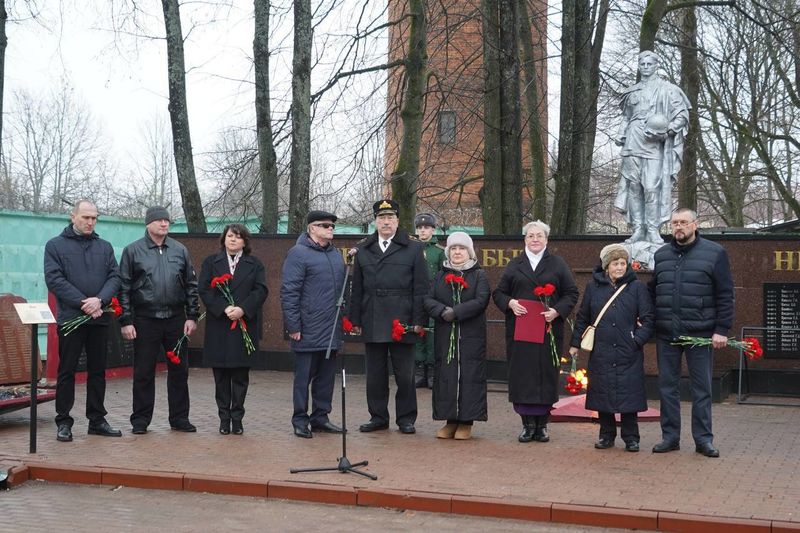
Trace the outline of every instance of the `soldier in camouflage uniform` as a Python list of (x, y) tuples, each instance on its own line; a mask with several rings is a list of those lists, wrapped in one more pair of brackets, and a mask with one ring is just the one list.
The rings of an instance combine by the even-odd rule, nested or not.
[[(426, 213), (420, 213), (415, 218), (415, 225), (418, 238), (425, 245), (424, 253), (428, 269), (429, 279), (434, 279), (435, 275), (442, 267), (445, 256), (444, 248), (438, 242), (434, 234), (437, 223), (436, 217), (432, 214)], [(427, 386), (430, 390), (433, 386), (434, 372), (434, 341), (432, 332), (428, 332), (428, 334), (417, 342), (415, 357), (415, 384), (418, 389)], [(433, 320), (429, 320), (429, 327), (433, 327)]]

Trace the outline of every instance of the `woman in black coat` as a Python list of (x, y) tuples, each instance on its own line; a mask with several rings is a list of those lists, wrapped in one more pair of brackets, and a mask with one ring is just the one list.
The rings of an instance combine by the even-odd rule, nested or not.
[[(249, 382), (249, 370), (257, 353), (261, 334), (262, 308), (268, 293), (265, 278), (265, 269), (260, 260), (250, 254), (250, 234), (246, 227), (240, 224), (230, 224), (225, 227), (220, 237), (221, 251), (206, 258), (202, 266), (199, 282), (199, 294), (206, 307), (206, 322), (204, 342), (204, 365), (212, 367), (215, 380), (215, 394), (219, 412), (221, 434), (243, 434), (244, 403)], [(212, 279), (228, 274), (233, 276), (228, 283), (235, 305), (230, 304), (219, 288), (211, 286)], [(241, 327), (231, 328), (232, 322), (243, 319), (256, 352), (248, 354), (245, 344)]]
[[(560, 354), (563, 341), (564, 318), (569, 316), (577, 302), (579, 293), (570, 269), (562, 258), (549, 253), (546, 248), (550, 229), (548, 225), (538, 220), (527, 224), (523, 229), (525, 244), (524, 253), (520, 254), (509, 262), (493, 295), (494, 302), (505, 315), (507, 354), (509, 374), (509, 400), (514, 404), (514, 409), (522, 418), (523, 428), (518, 438), (520, 442), (548, 442), (547, 422), (552, 405), (558, 401), (558, 379), (560, 371)], [(551, 283), (554, 291), (548, 298), (548, 309), (541, 313), (550, 326), (553, 336), (546, 334), (542, 343), (513, 340), (517, 317), (528, 313), (527, 309), (519, 300), (540, 300), (533, 290)], [(558, 361), (552, 360), (554, 351)]]
[[(486, 332), (485, 311), (488, 305), (491, 292), (486, 274), (477, 263), (472, 240), (465, 232), (455, 232), (448, 237), (443, 270), (439, 271), (432, 282), (431, 289), (424, 301), (425, 310), (435, 322), (434, 337), (435, 370), (432, 397), (434, 420), (447, 420), (446, 425), (437, 431), (437, 438), (470, 439), (474, 420), (487, 421)], [(455, 281), (447, 281), (454, 276), (463, 277), (466, 287)], [(454, 290), (459, 301), (454, 301)], [(451, 350), (451, 334), (453, 341)]]
[(609, 306), (596, 327), (594, 345), (589, 358), (588, 372), (589, 382), (586, 403), (586, 409), (598, 411), (600, 424), (599, 440), (595, 444), (595, 448), (602, 449), (613, 447), (616, 436), (615, 413), (621, 413), (621, 436), (628, 452), (639, 452), (639, 437), (637, 413), (647, 409), (644, 380), (643, 347), (654, 331), (654, 314), (652, 301), (646, 285), (639, 281), (628, 263), (629, 255), (625, 247), (619, 244), (612, 244), (603, 248), (600, 255), (602, 264), (595, 269), (592, 280), (587, 285), (576, 320), (576, 324), (571, 342), (570, 355), (577, 355), (584, 331), (595, 322), (600, 312), (612, 296), (623, 284), (627, 284)]

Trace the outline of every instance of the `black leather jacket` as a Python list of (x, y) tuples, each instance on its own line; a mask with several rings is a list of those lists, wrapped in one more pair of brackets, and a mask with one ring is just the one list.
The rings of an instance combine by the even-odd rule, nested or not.
[(188, 251), (182, 244), (168, 236), (159, 248), (146, 232), (144, 237), (130, 244), (123, 250), (120, 266), (121, 286), (119, 300), (124, 310), (119, 322), (124, 326), (132, 324), (134, 317), (141, 317), (165, 319), (185, 315), (189, 319), (197, 320), (199, 313), (199, 305), (197, 279)]

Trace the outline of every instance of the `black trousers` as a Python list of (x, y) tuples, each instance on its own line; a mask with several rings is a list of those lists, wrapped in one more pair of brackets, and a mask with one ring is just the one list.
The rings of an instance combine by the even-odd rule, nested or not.
[[(159, 355), (173, 349), (182, 335), (185, 318), (177, 317), (166, 319), (143, 318), (135, 318), (134, 324), (137, 336), (134, 343), (133, 411), (130, 418), (132, 426), (148, 426), (152, 419), (155, 400), (155, 375), (157, 359)], [(167, 391), (169, 408), (169, 421), (171, 425), (188, 420), (189, 410), (188, 368), (187, 343), (183, 344), (180, 355), (180, 363), (176, 365), (168, 361)]]
[[(638, 424), (638, 415), (635, 411), (630, 413), (621, 413), (621, 438), (626, 443), (633, 441), (638, 443), (640, 439)], [(617, 436), (615, 413), (599, 412), (600, 432), (600, 438), (614, 440)]]
[(249, 367), (225, 368), (218, 368), (214, 367), (213, 372), (215, 383), (215, 397), (218, 408), (219, 416), (220, 420), (227, 420), (242, 421), (245, 412), (244, 404), (249, 384)]
[(106, 356), (109, 326), (84, 324), (65, 337), (62, 333), (60, 326), (58, 331), (59, 343), (59, 360), (55, 404), (56, 414), (55, 421), (57, 425), (73, 426), (75, 420), (69, 415), (75, 401), (75, 375), (81, 353), (85, 347), (87, 358), (87, 381), (86, 416), (93, 427), (104, 422), (107, 412), (104, 407)]
[[(325, 358), (326, 350), (310, 352), (294, 352), (295, 359), (293, 389), (293, 409), (292, 426), (304, 428), (310, 426), (315, 427), (323, 425), (329, 421), (328, 416), (332, 409), (332, 400), (335, 377), (335, 360), (336, 351), (332, 351), (329, 359)], [(311, 389), (312, 409), (309, 417), (308, 411), (309, 385)]]
[(397, 387), (395, 398), (396, 420), (397, 424), (415, 423), (417, 416), (417, 408), (416, 389), (414, 383), (414, 345), (398, 343), (365, 343), (366, 356), (367, 402), (371, 420), (387, 424), (390, 420), (388, 408), (389, 393), (388, 376), (388, 362), (390, 357)]

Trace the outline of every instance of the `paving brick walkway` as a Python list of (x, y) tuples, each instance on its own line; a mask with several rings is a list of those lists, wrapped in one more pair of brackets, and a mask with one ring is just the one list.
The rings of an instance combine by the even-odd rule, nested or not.
[[(715, 441), (721, 452), (720, 459), (709, 459), (695, 453), (689, 427), (691, 404), (682, 404), (684, 422), (681, 451), (657, 455), (648, 452), (660, 436), (659, 423), (641, 423), (642, 453), (626, 453), (618, 442), (616, 449), (594, 450), (598, 426), (591, 423), (552, 423), (550, 443), (518, 444), (519, 421), (500, 386), (489, 394), (489, 422), (476, 424), (471, 441), (441, 441), (434, 436), (441, 423), (431, 420), (430, 391), (418, 390), (419, 415), (416, 435), (402, 435), (395, 429), (363, 435), (356, 428), (367, 419), (363, 376), (347, 376), (348, 456), (352, 462), (369, 459), (369, 471), (379, 476), (378, 482), (347, 473), (289, 474), (290, 467), (335, 466), (342, 449), (340, 436), (317, 433), (312, 440), (294, 438), (291, 429), (291, 373), (253, 371), (246, 407), (244, 436), (219, 435), (211, 371), (191, 369), (191, 421), (199, 427), (196, 435), (170, 431), (166, 413), (165, 375), (158, 378), (156, 416), (147, 435), (131, 435), (128, 420), (131, 402), (130, 379), (109, 381), (106, 404), (111, 424), (124, 429), (124, 437), (117, 439), (86, 435), (86, 421), (77, 415), (73, 443), (56, 442), (52, 402), (40, 406), (38, 424), (40, 435), (37, 455), (28, 455), (28, 410), (0, 415), (0, 467), (23, 462), (200, 474), (275, 481), (298, 481), (366, 489), (405, 490), (496, 498), (536, 503), (568, 504), (732, 518), (788, 522), (800, 529), (800, 458), (800, 408), (738, 405), (734, 401), (713, 405)], [(79, 385), (75, 416), (82, 412), (85, 388)], [(338, 378), (332, 420), (339, 424)]]
[[(412, 531), (435, 531), (497, 533), (531, 532), (530, 521), (447, 515), (436, 513), (294, 502), (213, 494), (139, 489), (127, 487), (110, 488), (91, 485), (77, 485), (32, 481), (0, 497), (4, 525), (17, 533), (72, 530), (84, 533), (102, 533), (126, 531), (175, 533), (180, 532), (245, 532), (262, 531), (348, 533), (355, 531), (405, 532)], [(536, 531), (540, 533), (601, 533), (624, 530), (552, 524), (537, 524)], [(67, 518), (64, 508), (71, 509)]]

